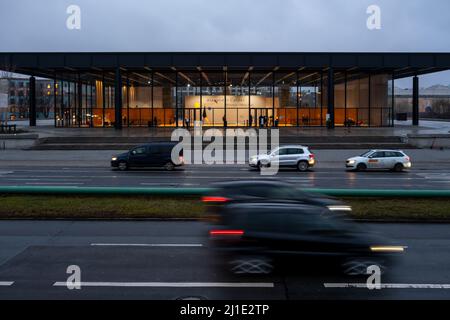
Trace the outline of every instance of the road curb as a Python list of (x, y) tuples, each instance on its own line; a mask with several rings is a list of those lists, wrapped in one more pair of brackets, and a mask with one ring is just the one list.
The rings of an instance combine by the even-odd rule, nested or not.
[[(152, 222), (150, 221), (159, 222), (204, 222), (208, 220), (205, 218), (68, 218), (48, 218), (44, 217), (32, 218), (23, 217), (25, 218), (10, 217), (12, 218), (4, 217), (0, 217), (0, 221), (103, 221), (101, 222), (108, 221), (143, 221)], [(419, 219), (402, 219), (398, 220), (382, 219), (348, 219), (356, 222), (363, 223), (407, 223), (413, 223), (417, 224), (421, 223), (434, 224), (450, 224), (450, 219), (444, 220), (437, 220), (433, 219), (429, 220)]]
[[(149, 188), (135, 187), (58, 187), (42, 186), (38, 187), (34, 186), (0, 186), (0, 194), (18, 194), (73, 195), (109, 195), (132, 196), (202, 196), (214, 190), (214, 188), (186, 188), (154, 187)], [(340, 197), (360, 197), (407, 198), (413, 198), (417, 197), (426, 198), (450, 198), (450, 190), (416, 190), (382, 189), (336, 189), (314, 188), (303, 188), (302, 191), (313, 193), (317, 193), (329, 196)]]

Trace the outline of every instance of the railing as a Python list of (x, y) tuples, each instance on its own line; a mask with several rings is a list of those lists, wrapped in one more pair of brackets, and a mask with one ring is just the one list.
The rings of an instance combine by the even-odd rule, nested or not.
[(16, 133), (17, 129), (15, 124), (13, 125), (0, 124), (0, 133), (7, 133), (9, 134), (14, 133), (12, 134)]
[[(39, 194), (92, 195), (126, 195), (130, 196), (135, 195), (162, 196), (200, 196), (208, 193), (214, 190), (213, 188), (150, 188), (128, 187), (61, 187), (41, 186), (37, 187), (33, 186), (0, 186), (0, 194)], [(407, 190), (365, 189), (302, 189), (302, 191), (314, 193), (318, 193), (330, 196), (341, 197), (371, 197), (394, 198), (412, 198), (416, 197), (429, 198), (450, 198), (450, 190)]]

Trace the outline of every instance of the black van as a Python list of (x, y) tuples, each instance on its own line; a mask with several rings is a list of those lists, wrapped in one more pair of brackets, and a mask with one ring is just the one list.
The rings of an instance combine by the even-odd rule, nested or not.
[(133, 167), (156, 167), (163, 168), (169, 171), (173, 170), (175, 167), (184, 165), (182, 150), (175, 162), (171, 156), (172, 150), (176, 143), (174, 142), (158, 142), (156, 143), (151, 143), (135, 147), (129, 151), (112, 157), (111, 162), (111, 168), (117, 168), (123, 171)]

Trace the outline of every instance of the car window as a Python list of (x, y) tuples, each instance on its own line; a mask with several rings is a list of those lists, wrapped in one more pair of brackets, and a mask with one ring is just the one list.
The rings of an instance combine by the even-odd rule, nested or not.
[(289, 148), (288, 150), (288, 154), (293, 154), (297, 155), (298, 154), (302, 154), (304, 153), (303, 149), (299, 148)]
[(360, 157), (368, 157), (372, 152), (373, 151), (368, 151), (360, 155)]
[(385, 157), (385, 152), (379, 151), (374, 153), (369, 157), (374, 158), (380, 158)]
[(273, 212), (264, 212), (249, 210), (248, 214), (246, 215), (244, 224), (244, 228), (249, 231), (264, 232), (282, 232), (284, 223), (283, 220), (283, 215)]
[(279, 149), (279, 155), (287, 155), (288, 153), (288, 149), (284, 148), (283, 149)]
[(346, 223), (338, 218), (331, 216), (325, 216), (316, 214), (304, 213), (293, 213), (287, 214), (284, 220), (285, 224), (285, 228), (286, 232), (292, 233), (298, 235), (312, 233), (320, 233), (337, 232), (343, 229)]
[(399, 152), (395, 152), (391, 151), (389, 152), (385, 152), (385, 157), (403, 157), (403, 155)]
[(230, 197), (240, 197), (244, 196), (251, 197), (255, 197), (260, 198), (267, 197), (269, 192), (267, 187), (266, 186), (244, 185), (243, 185), (238, 187), (234, 186), (224, 188), (225, 194)]
[(146, 152), (146, 147), (138, 147), (134, 149), (130, 152), (134, 155), (138, 155), (145, 154)]
[(150, 153), (153, 154), (159, 154), (164, 152), (164, 150), (162, 146), (154, 145), (155, 146), (150, 146)]

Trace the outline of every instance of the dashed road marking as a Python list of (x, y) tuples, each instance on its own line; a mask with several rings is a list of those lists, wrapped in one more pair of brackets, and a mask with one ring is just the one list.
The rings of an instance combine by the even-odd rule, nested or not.
[[(159, 287), (182, 288), (273, 288), (275, 283), (251, 282), (80, 282), (78, 283), (70, 283), (70, 285), (85, 287)], [(52, 286), (59, 287), (66, 287), (68, 282), (55, 282)]]
[(84, 185), (85, 183), (66, 182), (27, 182), (24, 184), (29, 185)]
[[(450, 284), (410, 284), (390, 283), (384, 283), (380, 284), (380, 289), (450, 289)], [(324, 288), (363, 288), (367, 289), (367, 283), (324, 283)]]
[(127, 247), (125, 246), (140, 247), (201, 247), (204, 245), (202, 244), (158, 244), (138, 243), (92, 243), (89, 245), (94, 246), (122, 246)]

